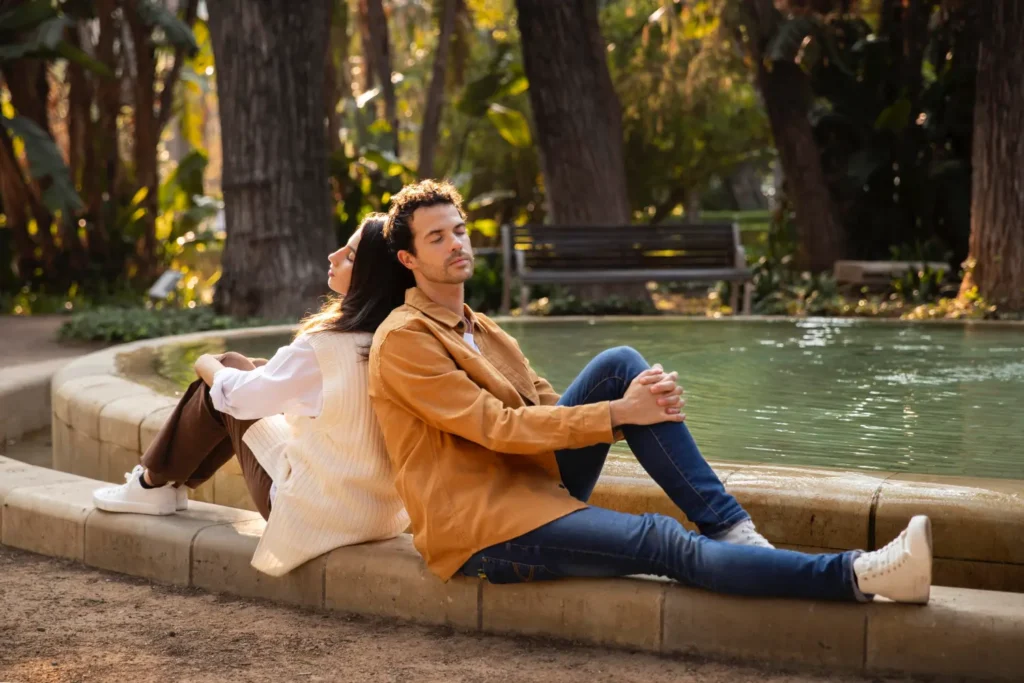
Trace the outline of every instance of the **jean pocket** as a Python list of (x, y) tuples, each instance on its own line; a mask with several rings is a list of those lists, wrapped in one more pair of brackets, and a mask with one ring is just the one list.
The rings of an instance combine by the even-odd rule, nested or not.
[(492, 584), (501, 584), (524, 583), (555, 579), (560, 576), (546, 566), (484, 557), (480, 567), (480, 574)]

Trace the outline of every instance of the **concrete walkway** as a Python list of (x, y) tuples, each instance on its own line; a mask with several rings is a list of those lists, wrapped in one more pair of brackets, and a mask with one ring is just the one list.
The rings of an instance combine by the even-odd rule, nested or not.
[(72, 358), (86, 354), (104, 347), (103, 343), (83, 343), (65, 344), (57, 341), (57, 333), (61, 326), (68, 318), (60, 315), (46, 315), (44, 316), (0, 316), (0, 368), (38, 362)]
[[(55, 371), (75, 358), (106, 347), (104, 343), (62, 343), (57, 340), (58, 331), (68, 317), (59, 315), (31, 316), (14, 316), (2, 315), (0, 319), (0, 385), (5, 385), (5, 379), (17, 383), (36, 373), (42, 377)], [(8, 416), (0, 414), (0, 454), (34, 465), (50, 467), (52, 461), (50, 428), (34, 425), (28, 427), (29, 432), (23, 434), (24, 428), (13, 429), (14, 425), (5, 424)], [(15, 412), (12, 406), (0, 406), (0, 412)], [(43, 387), (44, 392), (48, 393), (48, 387)]]

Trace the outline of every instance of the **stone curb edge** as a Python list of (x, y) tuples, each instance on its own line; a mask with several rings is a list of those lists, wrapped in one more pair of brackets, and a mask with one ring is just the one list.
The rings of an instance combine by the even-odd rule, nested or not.
[(253, 512), (192, 501), (189, 512), (167, 517), (110, 514), (93, 509), (90, 492), (103, 482), (32, 466), (0, 456), (0, 541), (5, 545), (160, 582), (268, 600), (320, 610), (355, 613), (452, 627), (462, 631), (530, 635), (665, 654), (686, 654), (845, 670), (1017, 679), (1024, 665), (1024, 594), (935, 587), (931, 604), (923, 607), (877, 603), (868, 605), (726, 597), (651, 578), (596, 579), (500, 586), (460, 576), (444, 584), (428, 573), (407, 536), (335, 550), (280, 578), (262, 575), (249, 564), (265, 522)]

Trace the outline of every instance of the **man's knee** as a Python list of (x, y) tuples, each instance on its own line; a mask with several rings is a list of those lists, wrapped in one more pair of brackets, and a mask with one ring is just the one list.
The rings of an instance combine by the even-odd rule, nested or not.
[(628, 346), (621, 346), (611, 348), (603, 352), (598, 357), (602, 362), (613, 366), (620, 369), (631, 379), (650, 367), (647, 362), (640, 353), (633, 348)]
[(256, 367), (249, 358), (237, 352), (230, 351), (223, 354), (219, 359), (223, 366), (240, 370), (251, 370)]

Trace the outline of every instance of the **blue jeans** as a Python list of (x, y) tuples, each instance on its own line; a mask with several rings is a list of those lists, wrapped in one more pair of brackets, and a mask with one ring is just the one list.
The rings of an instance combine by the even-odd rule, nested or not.
[[(680, 509), (699, 527), (701, 534), (692, 533), (673, 518), (655, 514), (632, 515), (594, 507), (579, 510), (511, 540), (479, 551), (462, 566), (463, 575), (486, 577), (491, 583), (510, 583), (566, 577), (605, 577), (647, 574), (665, 576), (687, 585), (738, 595), (840, 600), (865, 599), (855, 585), (852, 566), (857, 552), (814, 555), (774, 549), (729, 544), (710, 539), (750, 516), (728, 492), (700, 453), (685, 424), (670, 422), (649, 426), (623, 426), (622, 431), (637, 460)], [(600, 353), (579, 375), (559, 402), (569, 406), (621, 398), (632, 380), (649, 367), (639, 353), (625, 346)], [(586, 503), (593, 491), (610, 448), (608, 443), (556, 453), (563, 483), (572, 495)]]

